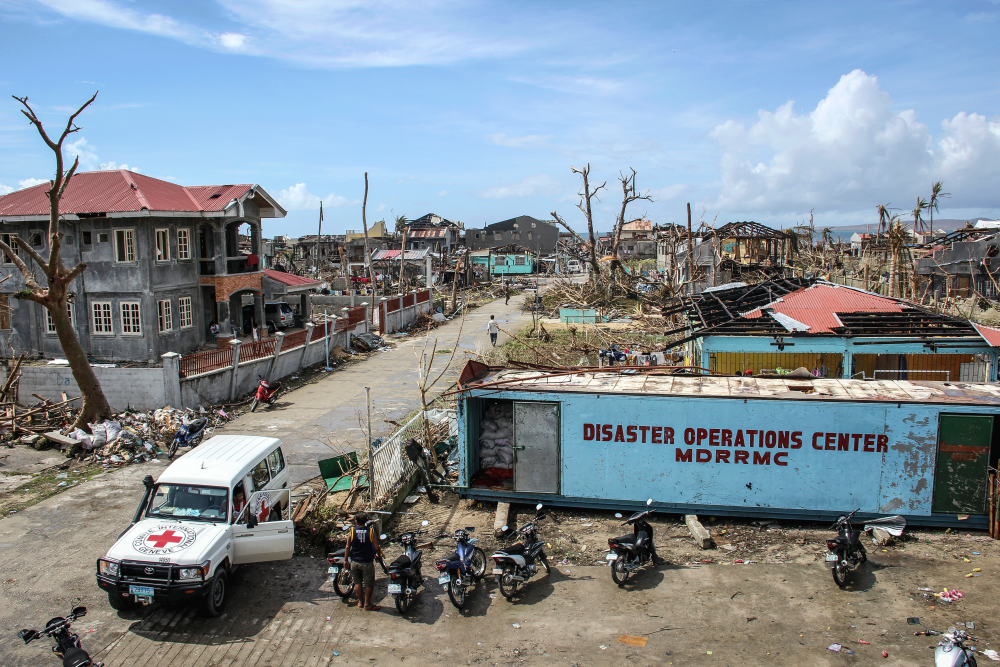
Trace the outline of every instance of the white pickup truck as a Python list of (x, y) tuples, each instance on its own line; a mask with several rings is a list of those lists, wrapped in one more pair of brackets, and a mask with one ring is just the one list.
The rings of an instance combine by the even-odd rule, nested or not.
[(147, 490), (131, 524), (97, 564), (97, 584), (108, 593), (109, 604), (118, 611), (159, 600), (202, 600), (210, 617), (220, 615), (226, 602), (229, 574), (241, 564), (291, 559), (294, 549), (294, 524), (288, 518), (289, 504), (289, 474), (278, 438), (222, 434), (212, 438), (170, 465), (155, 482), (149, 475), (143, 480)]

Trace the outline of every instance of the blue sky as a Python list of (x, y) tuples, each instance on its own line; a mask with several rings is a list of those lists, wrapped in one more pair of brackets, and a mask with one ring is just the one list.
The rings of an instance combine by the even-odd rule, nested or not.
[(0, 193), (50, 177), (52, 159), (8, 95), (28, 95), (43, 119), (55, 124), (97, 89), (99, 101), (82, 116), (72, 149), (87, 169), (121, 165), (185, 185), (257, 182), (289, 208), (288, 218), (266, 224), (266, 235), (314, 233), (319, 199), (324, 200), (326, 232), (360, 229), (364, 171), (370, 174), (368, 221), (434, 212), (472, 227), (523, 214), (546, 219), (554, 209), (582, 230), (572, 166), (591, 164), (595, 181), (609, 184), (594, 215), (599, 229), (610, 229), (620, 205), (619, 171), (633, 168), (654, 202), (632, 205), (656, 222), (683, 221), (686, 201), (707, 221), (754, 220), (775, 226), (796, 224), (814, 210), (818, 226), (873, 222), (876, 203), (907, 209), (939, 179), (950, 194), (937, 218), (997, 217), (1000, 212), (1000, 82), (995, 44), (1000, 4), (986, 0), (959, 2), (554, 2), (234, 0), (168, 1), (92, 0), (0, 0)]

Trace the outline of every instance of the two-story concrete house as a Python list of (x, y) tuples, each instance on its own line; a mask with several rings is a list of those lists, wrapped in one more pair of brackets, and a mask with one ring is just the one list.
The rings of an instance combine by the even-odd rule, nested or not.
[(537, 253), (554, 253), (558, 245), (559, 233), (556, 225), (527, 216), (517, 217), (488, 225), (481, 229), (466, 229), (466, 245), (473, 251), (477, 250), (502, 247), (515, 244)]
[[(184, 353), (206, 342), (211, 321), (218, 321), (222, 335), (230, 331), (230, 324), (241, 326), (242, 296), (253, 295), (257, 323), (263, 319), (261, 219), (287, 214), (260, 186), (251, 184), (186, 187), (124, 170), (79, 173), (73, 177), (61, 202), (64, 265), (85, 261), (89, 267), (72, 284), (73, 300), (68, 307), (82, 345), (91, 356), (101, 360), (156, 360), (167, 351)], [(14, 297), (24, 286), (22, 275), (8, 258), (3, 256), (0, 273), (12, 275), (0, 285), (0, 311), (6, 306), (6, 316), (0, 319), (0, 338), (4, 356), (26, 351), (54, 358), (63, 354), (46, 309)], [(5, 241), (20, 235), (44, 258), (48, 252), (48, 184), (44, 184), (0, 196), (0, 231)], [(239, 250), (240, 233), (250, 236), (249, 252)]]

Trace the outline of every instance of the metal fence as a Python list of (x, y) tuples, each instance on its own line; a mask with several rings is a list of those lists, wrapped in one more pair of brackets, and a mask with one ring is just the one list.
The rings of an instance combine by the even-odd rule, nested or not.
[(181, 377), (188, 377), (232, 366), (232, 348), (227, 345), (226, 347), (181, 357), (179, 366)]
[(276, 338), (269, 338), (242, 344), (240, 355), (240, 362), (252, 361), (264, 358), (269, 356), (273, 356), (276, 343)]
[(371, 478), (370, 482), (374, 507), (381, 507), (415, 469), (415, 465), (405, 455), (402, 450), (403, 443), (412, 438), (422, 439), (422, 414), (418, 412), (391, 435), (383, 439), (371, 455)]

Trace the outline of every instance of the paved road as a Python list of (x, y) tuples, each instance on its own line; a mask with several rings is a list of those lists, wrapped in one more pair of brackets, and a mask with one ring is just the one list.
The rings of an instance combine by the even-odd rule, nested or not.
[[(219, 429), (215, 433), (230, 433), (272, 435), (281, 439), (290, 464), (293, 484), (317, 475), (316, 461), (335, 455), (330, 445), (352, 449), (364, 446), (366, 441), (361, 427), (366, 413), (365, 386), (370, 386), (373, 408), (373, 432), (376, 436), (391, 429), (382, 419), (399, 420), (419, 407), (418, 366), (421, 353), (430, 354), (434, 338), (438, 338), (438, 349), (454, 349), (459, 332), (458, 352), (448, 372), (435, 387), (437, 394), (455, 380), (477, 343), (490, 343), (486, 327), (491, 314), (495, 316), (501, 328), (513, 332), (530, 322), (532, 316), (519, 310), (523, 296), (516, 296), (506, 306), (502, 299), (471, 311), (463, 321), (459, 318), (435, 329), (427, 336), (390, 337), (397, 345), (390, 351), (379, 353), (360, 363), (352, 363), (331, 373), (326, 377), (282, 397), (273, 408), (263, 407)], [(451, 354), (437, 354), (434, 377)], [(498, 345), (507, 337), (501, 334)]]

